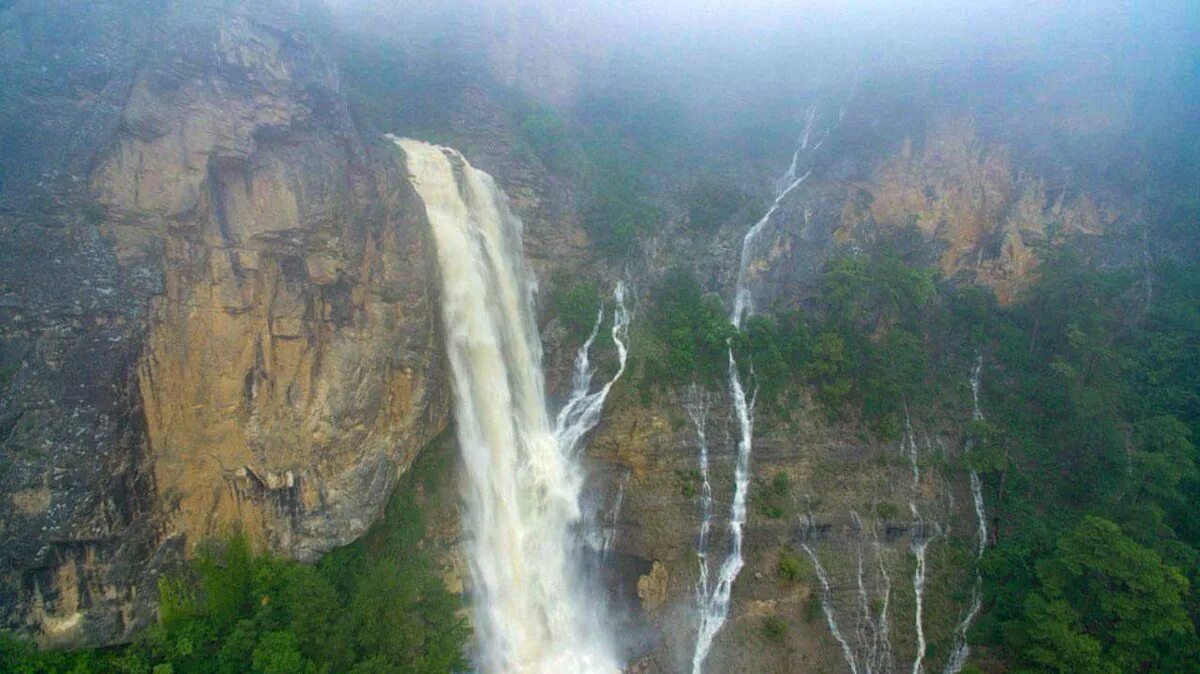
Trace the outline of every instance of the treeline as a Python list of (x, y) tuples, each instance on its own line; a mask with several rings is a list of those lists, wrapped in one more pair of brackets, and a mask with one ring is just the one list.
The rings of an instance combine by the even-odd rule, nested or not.
[(40, 652), (28, 643), (0, 639), (0, 671), (23, 674), (104, 672), (136, 674), (320, 674), (333, 672), (439, 674), (470, 671), (464, 650), (470, 632), (461, 601), (446, 590), (422, 543), (426, 529), (416, 493), (435, 490), (444, 457), (423, 457), (397, 488), (384, 516), (358, 543), (331, 552), (314, 566), (256, 553), (242, 533), (207, 544), (184, 572), (160, 578), (159, 621), (126, 647), (98, 650)]

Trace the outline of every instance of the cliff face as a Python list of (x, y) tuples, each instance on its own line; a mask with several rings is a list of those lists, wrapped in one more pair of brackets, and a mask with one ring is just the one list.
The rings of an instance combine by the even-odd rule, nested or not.
[[(245, 6), (225, 2), (92, 3), (85, 9), (19, 2), (0, 12), (1, 69), (21, 85), (6, 86), (0, 128), (6, 149), (0, 194), (0, 350), (7, 386), (0, 403), (3, 564), (0, 617), (6, 627), (33, 629), (49, 643), (105, 642), (125, 638), (152, 615), (155, 576), (204, 536), (241, 526), (260, 542), (283, 554), (308, 560), (361, 534), (380, 510), (397, 476), (447, 421), (447, 393), (441, 383), (438, 327), (422, 213), (388, 145), (358, 132), (347, 111), (316, 3), (282, 1)], [(81, 38), (64, 54), (64, 31)]]

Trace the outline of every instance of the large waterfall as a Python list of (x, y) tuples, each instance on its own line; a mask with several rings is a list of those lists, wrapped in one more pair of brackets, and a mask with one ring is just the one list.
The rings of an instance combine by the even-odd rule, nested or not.
[(580, 522), (581, 469), (561, 447), (548, 414), (543, 388), (542, 353), (532, 309), (532, 277), (522, 257), (521, 222), (508, 211), (505, 198), (487, 174), (475, 169), (456, 151), (409, 139), (393, 139), (404, 152), (414, 188), (423, 199), (435, 242), (442, 281), (442, 308), (447, 352), (454, 380), (456, 430), (464, 467), (463, 493), (478, 652), (475, 660), (483, 672), (513, 674), (612, 674), (621, 670), (593, 598), (585, 591), (573, 542), (573, 528)]

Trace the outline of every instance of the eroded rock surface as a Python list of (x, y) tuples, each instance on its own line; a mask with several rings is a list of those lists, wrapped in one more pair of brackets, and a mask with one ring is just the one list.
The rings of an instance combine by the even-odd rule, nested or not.
[(0, 620), (6, 628), (29, 629), (51, 645), (120, 641), (153, 616), (156, 576), (206, 536), (242, 527), (259, 543), (286, 555), (308, 560), (361, 534), (378, 514), (399, 474), (447, 421), (438, 332), (422, 212), (390, 144), (357, 128), (347, 110), (318, 2), (280, 0), (242, 5), (223, 2), (100, 2), (87, 4), (17, 2), (0, 11), (0, 56), (6, 81), (0, 125), (5, 151), (0, 186), (0, 353), (5, 385), (0, 407), (2, 573), (0, 577)]

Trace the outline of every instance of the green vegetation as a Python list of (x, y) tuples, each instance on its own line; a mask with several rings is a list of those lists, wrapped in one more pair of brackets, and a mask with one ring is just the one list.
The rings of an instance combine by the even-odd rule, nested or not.
[(662, 211), (644, 200), (637, 175), (626, 169), (611, 166), (599, 169), (593, 189), (582, 214), (582, 223), (597, 250), (611, 261), (629, 257), (636, 249), (639, 236), (656, 228), (664, 217)]
[(710, 177), (698, 180), (688, 191), (686, 196), (688, 212), (688, 223), (691, 228), (703, 232), (711, 232), (727, 221), (747, 203), (748, 199), (747, 195), (735, 185)]
[(420, 482), (426, 494), (437, 488), (442, 470), (439, 456), (427, 456), (399, 484), (382, 520), (356, 544), (330, 553), (317, 565), (307, 565), (253, 552), (245, 536), (237, 533), (227, 540), (206, 545), (183, 573), (161, 577), (159, 622), (129, 647), (99, 651), (40, 652), (22, 643), (0, 639), (0, 658), (4, 671), (25, 674), (103, 672), (158, 674), (257, 672), (261, 674), (410, 672), (428, 674), (468, 671), (464, 650), (469, 631), (459, 600), (447, 592), (421, 543), (425, 533), (422, 511), (416, 500)]
[(656, 308), (654, 315), (653, 336), (667, 348), (663, 359), (648, 359), (645, 377), (661, 386), (694, 380), (710, 385), (723, 381), (728, 371), (728, 342), (736, 333), (717, 298), (703, 295), (699, 285), (693, 274), (685, 268), (675, 268), (667, 273), (655, 294)]
[(784, 553), (781, 557), (778, 566), (778, 571), (780, 579), (786, 582), (792, 583), (799, 582), (805, 578), (806, 570), (805, 564), (797, 557), (789, 553)]
[(1200, 576), (1200, 527), (1192, 509), (1200, 494), (1195, 438), (1200, 429), (1200, 272), (1185, 267), (1165, 267), (1156, 274), (1153, 304), (1147, 309), (1140, 277), (1091, 269), (1068, 254), (1045, 263), (1042, 279), (1023, 302), (982, 322), (996, 365), (986, 373), (988, 422), (972, 427), (978, 447), (972, 459), (987, 480), (989, 507), (996, 509), (997, 543), (983, 561), (990, 609), (978, 627), (978, 639), (997, 646), (1022, 670), (1183, 672), (1200, 657), (1195, 628), (1200, 612), (1196, 589)]
[(555, 280), (549, 299), (550, 313), (562, 322), (572, 340), (582, 343), (592, 331), (602, 302), (601, 295), (595, 284), (590, 282), (571, 283), (569, 279), (559, 276)]
[(763, 635), (770, 641), (776, 643), (782, 643), (786, 638), (786, 634), (788, 626), (787, 621), (777, 615), (766, 616), (763, 622)]
[(83, 211), (84, 220), (88, 225), (95, 226), (102, 224), (106, 216), (106, 212), (103, 206), (94, 202), (89, 202), (84, 206)]
[(690, 499), (695, 497), (703, 482), (703, 477), (700, 472), (694, 471), (676, 471), (676, 475), (679, 485), (681, 495)]
[(752, 498), (758, 513), (763, 516), (772, 519), (780, 519), (788, 516), (792, 513), (793, 507), (790, 476), (784, 472), (777, 472), (769, 483), (760, 480), (752, 492)]
[(580, 170), (584, 161), (581, 151), (570, 135), (565, 120), (551, 109), (540, 107), (525, 115), (520, 126), (522, 136), (542, 163), (553, 171), (566, 174)]

